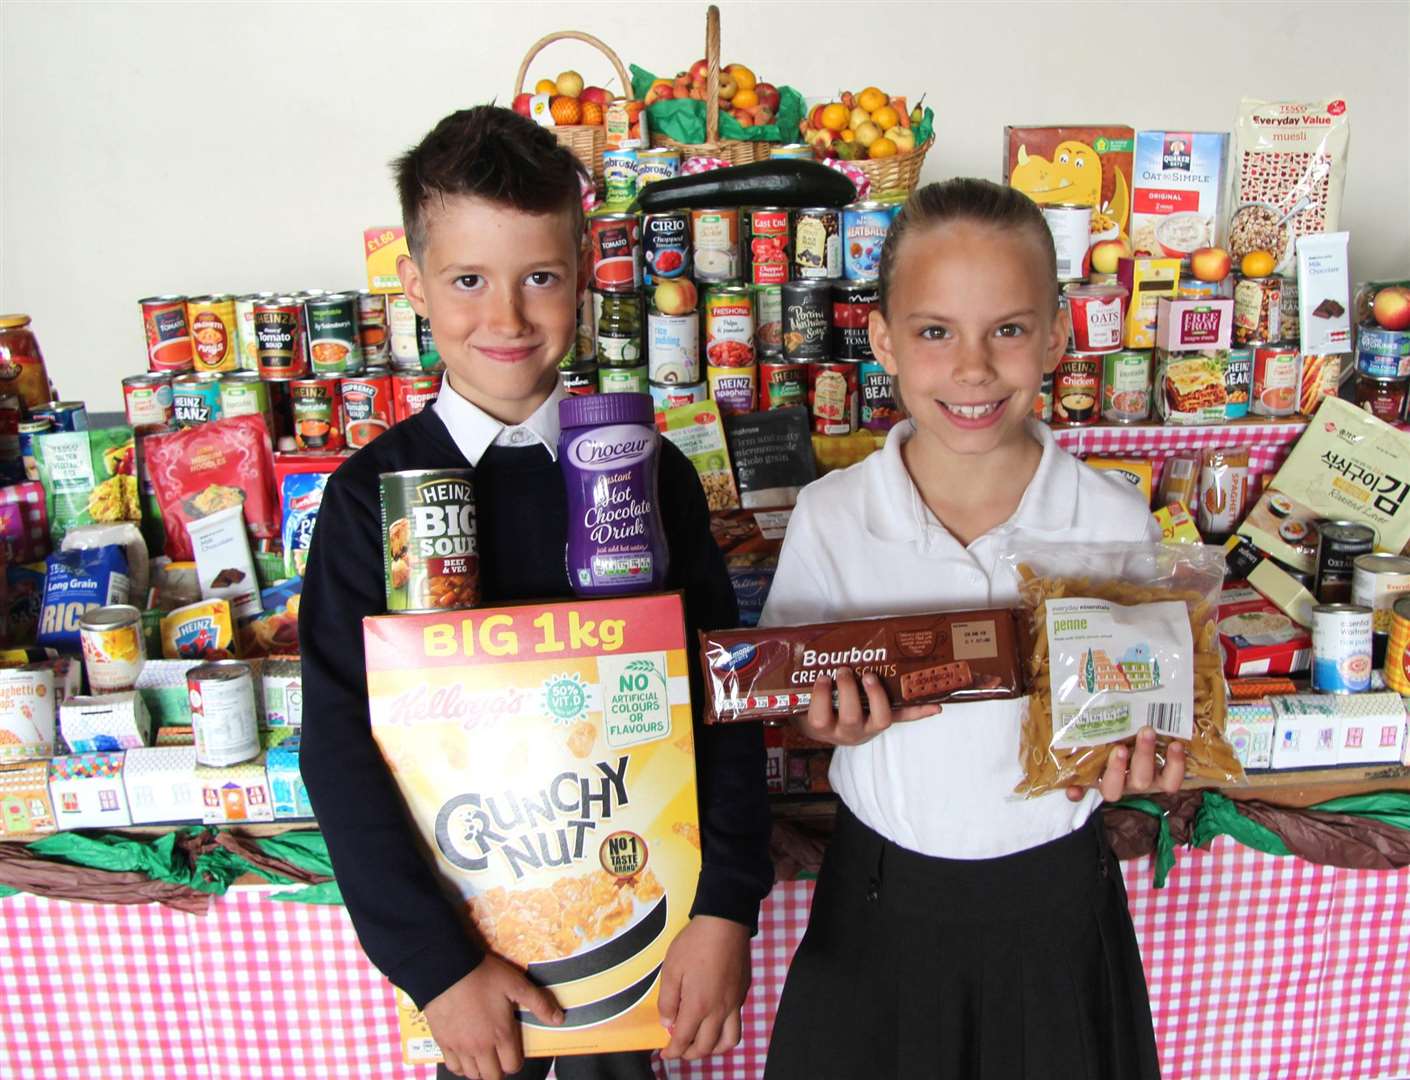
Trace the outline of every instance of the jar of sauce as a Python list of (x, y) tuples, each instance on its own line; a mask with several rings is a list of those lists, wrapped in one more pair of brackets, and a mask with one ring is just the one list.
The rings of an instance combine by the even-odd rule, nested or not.
[(18, 396), (25, 411), (42, 406), (57, 396), (52, 389), (37, 339), (30, 327), (31, 319), (26, 313), (0, 315), (0, 395)]

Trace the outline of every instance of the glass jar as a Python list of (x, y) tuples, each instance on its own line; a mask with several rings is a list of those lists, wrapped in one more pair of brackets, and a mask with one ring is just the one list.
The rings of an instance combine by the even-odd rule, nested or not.
[(25, 410), (41, 407), (58, 396), (51, 385), (37, 339), (30, 327), (30, 315), (18, 314), (0, 315), (0, 396), (12, 395), (19, 397)]

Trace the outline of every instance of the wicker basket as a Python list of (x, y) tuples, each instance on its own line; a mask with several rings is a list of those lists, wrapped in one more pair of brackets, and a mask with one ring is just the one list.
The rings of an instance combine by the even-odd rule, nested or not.
[[(604, 181), (603, 156), (606, 144), (606, 129), (604, 125), (578, 125), (555, 126), (551, 129), (559, 142), (574, 154), (588, 171), (595, 183), (600, 185)], [(631, 96), (631, 81), (618, 55), (601, 40), (587, 33), (576, 31), (561, 31), (542, 37), (531, 47), (521, 63), (516, 80), (516, 96), (525, 91), (525, 82), (530, 64), (545, 47), (554, 42), (567, 39), (582, 41), (598, 49), (610, 62), (622, 84), (624, 97)]]
[(854, 160), (850, 162), (866, 175), (871, 185), (870, 199), (884, 193), (901, 191), (910, 192), (916, 188), (925, 157), (934, 141), (933, 137), (906, 154), (873, 160)]
[(653, 146), (679, 150), (683, 160), (698, 157), (720, 158), (732, 165), (747, 164), (769, 158), (771, 144), (764, 140), (754, 141), (719, 138), (719, 106), (720, 42), (719, 9), (713, 4), (707, 8), (706, 39), (707, 80), (705, 101), (706, 113), (706, 141), (698, 144), (681, 143), (665, 135), (653, 134), (650, 140)]

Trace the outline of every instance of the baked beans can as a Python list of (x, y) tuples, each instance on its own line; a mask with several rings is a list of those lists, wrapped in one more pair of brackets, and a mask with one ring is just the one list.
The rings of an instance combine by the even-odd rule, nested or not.
[(442, 375), (438, 372), (406, 371), (398, 370), (393, 373), (393, 420), (398, 423), (418, 413), (435, 401), (441, 389)]
[(220, 376), (221, 417), (226, 418), (244, 415), (260, 415), (274, 438), (274, 423), (268, 383), (262, 382), (256, 372), (240, 371)]
[(739, 210), (735, 208), (703, 208), (691, 210), (692, 237), (695, 277), (698, 282), (719, 283), (738, 281), (741, 277), (740, 224)]
[(588, 224), (592, 264), (592, 286), (601, 292), (618, 293), (635, 293), (642, 285), (642, 273), (637, 215), (629, 213), (600, 213), (590, 217)]
[(179, 295), (166, 295), (143, 298), (138, 302), (142, 311), (147, 344), (149, 369), (154, 372), (182, 373), (192, 370), (194, 363), (193, 342), (187, 316), (187, 297)]
[(408, 298), (403, 294), (393, 294), (388, 299), (388, 329), (391, 366), (398, 371), (421, 371), (419, 346), (417, 334), (417, 316)]
[(1391, 609), (1392, 613), (1383, 669), (1387, 687), (1403, 696), (1410, 696), (1410, 596), (1394, 599)]
[(782, 286), (782, 305), (783, 355), (789, 359), (817, 360), (829, 358), (832, 335), (832, 283), (825, 280), (796, 280)]
[(1239, 277), (1234, 288), (1234, 309), (1232, 338), (1233, 344), (1240, 345), (1280, 340), (1281, 336), (1281, 302), (1282, 280), (1281, 275), (1269, 275), (1265, 277)]
[(656, 148), (637, 151), (637, 184), (638, 192), (648, 184), (660, 180), (673, 178), (680, 174), (681, 162), (680, 152), (669, 148)]
[(1410, 591), (1410, 558), (1384, 553), (1370, 553), (1356, 557), (1353, 564), (1351, 603), (1371, 608), (1373, 615), (1373, 665), (1378, 668), (1384, 664), (1395, 602)]
[(1053, 419), (1053, 406), (1055, 379), (1054, 372), (1045, 372), (1042, 378), (1038, 393), (1034, 396), (1032, 414), (1034, 418), (1044, 423), (1051, 423)]
[(638, 188), (638, 154), (634, 148), (606, 149), (603, 154), (603, 170), (605, 203), (610, 206), (628, 206), (635, 200)]
[(220, 294), (189, 298), (186, 303), (187, 319), (193, 343), (193, 370), (197, 372), (220, 373), (239, 369), (239, 360), (235, 310), (235, 296), (227, 294)]
[(858, 396), (859, 382), (859, 364), (848, 361), (817, 361), (809, 363), (809, 402), (814, 432), (828, 436), (841, 436), (850, 434), (857, 429), (859, 414)]
[(34, 436), (53, 431), (53, 423), (49, 417), (20, 422), (18, 429), (18, 439), (21, 459), (26, 480), (35, 481), (41, 479), (33, 447)]
[(308, 373), (307, 353), (304, 338), (304, 311), (302, 302), (294, 296), (280, 296), (255, 303), (252, 314), (257, 344), (257, 371), (262, 379), (273, 381), (305, 377)]
[(647, 314), (647, 354), (649, 378), (652, 383), (671, 384), (676, 383), (691, 384), (701, 380), (699, 316), (696, 311), (681, 315), (665, 315), (653, 310)]
[(646, 363), (629, 367), (599, 367), (598, 372), (598, 382), (599, 392), (603, 394), (616, 393), (647, 393), (649, 382), (649, 371)]
[(900, 414), (896, 401), (893, 377), (877, 359), (861, 361), (859, 371), (859, 393), (860, 397), (859, 422), (863, 429), (874, 431), (888, 431), (900, 420)]
[(758, 366), (751, 365), (746, 367), (722, 367), (708, 366), (706, 372), (709, 395), (716, 403), (722, 416), (756, 411), (758, 391)]
[(1226, 400), (1225, 415), (1227, 420), (1240, 419), (1248, 415), (1252, 393), (1253, 369), (1253, 350), (1245, 345), (1230, 348), (1225, 371)]
[(344, 444), (341, 422), (341, 397), (339, 379), (333, 376), (314, 376), (307, 379), (293, 380), (290, 385), (291, 405), (295, 445), (300, 450), (340, 450)]
[(1252, 414), (1267, 417), (1282, 417), (1294, 415), (1297, 409), (1300, 389), (1300, 353), (1296, 346), (1262, 342), (1252, 343), (1253, 355), (1253, 371), (1250, 410)]
[(1410, 378), (1380, 379), (1362, 374), (1357, 376), (1354, 392), (1356, 403), (1363, 409), (1387, 423), (1396, 424), (1403, 420), (1406, 410), (1408, 392), (1410, 392)]
[(261, 750), (256, 717), (254, 681), (249, 664), (236, 660), (220, 660), (200, 664), (187, 671), (186, 678), (198, 764), (214, 767), (234, 765), (257, 757)]
[(258, 292), (237, 297), (235, 304), (235, 319), (238, 356), (238, 365), (241, 370), (254, 371), (258, 369), (258, 347), (254, 321), (254, 308), (257, 303), (271, 300), (278, 294), (271, 292)]
[(793, 249), (794, 277), (801, 279), (830, 279), (842, 276), (841, 212), (834, 208), (804, 208), (795, 211), (793, 231)]
[(1068, 285), (1064, 290), (1070, 315), (1071, 339), (1074, 351), (1104, 353), (1122, 350), (1126, 308), (1130, 290), (1121, 285), (1078, 285)]
[(1350, 521), (1321, 521), (1317, 523), (1318, 536), (1313, 593), (1319, 602), (1325, 604), (1346, 603), (1352, 601), (1356, 559), (1374, 552), (1376, 533), (1370, 526)]
[(655, 412), (659, 415), (670, 409), (691, 404), (697, 404), (708, 399), (709, 395), (708, 383), (703, 380), (687, 384), (678, 383), (668, 384), (650, 383), (649, 392), (652, 398)]
[(1070, 352), (1063, 355), (1054, 373), (1054, 420), (1071, 425), (1085, 425), (1093, 423), (1097, 419), (1099, 406), (1102, 400), (1102, 376), (1103, 354)]
[(869, 321), (871, 312), (879, 308), (879, 285), (873, 280), (837, 280), (832, 283), (831, 318), (831, 358), (860, 361), (874, 359), (869, 336)]
[(1042, 206), (1041, 210), (1052, 236), (1056, 253), (1056, 265), (1057, 277), (1060, 282), (1080, 281), (1086, 277), (1088, 268), (1086, 263), (1090, 242), (1091, 223), (1093, 208), (1089, 205), (1056, 203)]
[(756, 354), (761, 357), (778, 356), (782, 351), (782, 285), (757, 285), (753, 288), (755, 300), (755, 342)]
[(213, 373), (193, 373), (173, 377), (171, 386), (173, 409), (173, 424), (182, 428), (198, 426), (222, 418), (220, 385), (219, 376)]
[(775, 358), (761, 360), (759, 367), (759, 409), (763, 411), (805, 405), (808, 401), (809, 372), (807, 361)]
[(690, 216), (687, 211), (676, 210), (644, 215), (641, 226), (642, 266), (643, 281), (650, 286), (665, 280), (689, 277), (691, 269), (691, 251)]
[(475, 607), (479, 602), (478, 536), (473, 470), (449, 468), (382, 473), (379, 479), (387, 610), (394, 612), (430, 612)]
[(365, 364), (371, 366), (385, 366), (389, 361), (389, 340), (387, 298), (384, 294), (359, 289), (357, 302), (358, 320), (358, 337)]
[(340, 385), (344, 440), (348, 448), (355, 449), (365, 446), (391, 427), (394, 422), (392, 399), (392, 374), (386, 367), (367, 368), (362, 374), (342, 377)]
[(594, 362), (575, 364), (569, 367), (560, 369), (560, 378), (567, 394), (571, 396), (579, 396), (599, 393), (599, 369)]
[(1152, 401), (1152, 353), (1146, 350), (1122, 350), (1103, 354), (1102, 395), (1102, 418), (1109, 422), (1123, 424), (1146, 422), (1150, 416)]
[(1315, 605), (1312, 610), (1313, 665), (1312, 672), (1312, 690), (1322, 693), (1345, 694), (1364, 692), (1369, 689), (1372, 666), (1373, 615), (1371, 608), (1361, 605), (1337, 603)]
[(890, 226), (900, 211), (901, 203), (894, 201), (865, 201), (846, 205), (842, 211), (843, 275), (851, 281), (875, 281), (878, 276), (881, 251)]
[(778, 207), (758, 207), (747, 210), (750, 281), (757, 285), (780, 285), (789, 280), (791, 267), (789, 210)]
[(93, 694), (132, 690), (145, 662), (145, 650), (141, 611), (130, 605), (112, 605), (89, 609), (80, 619), (79, 626), (81, 649), (89, 686)]
[(704, 302), (705, 316), (705, 349), (708, 366), (719, 368), (740, 368), (751, 367), (755, 364), (754, 337), (754, 294), (747, 285), (717, 285), (707, 291)]
[(148, 372), (126, 377), (122, 381), (126, 419), (129, 426), (165, 425), (173, 421), (172, 378), (168, 372)]
[(315, 375), (337, 375), (357, 373), (362, 370), (363, 362), (359, 336), (358, 301), (356, 295), (351, 293), (334, 293), (307, 299), (304, 303), (311, 371)]

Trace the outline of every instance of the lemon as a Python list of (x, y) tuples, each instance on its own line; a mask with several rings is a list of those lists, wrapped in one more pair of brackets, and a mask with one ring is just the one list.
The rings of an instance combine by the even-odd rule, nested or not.
[(1243, 275), (1247, 277), (1265, 277), (1271, 274), (1275, 267), (1275, 259), (1271, 252), (1264, 250), (1256, 250), (1245, 254), (1242, 259), (1240, 268)]

